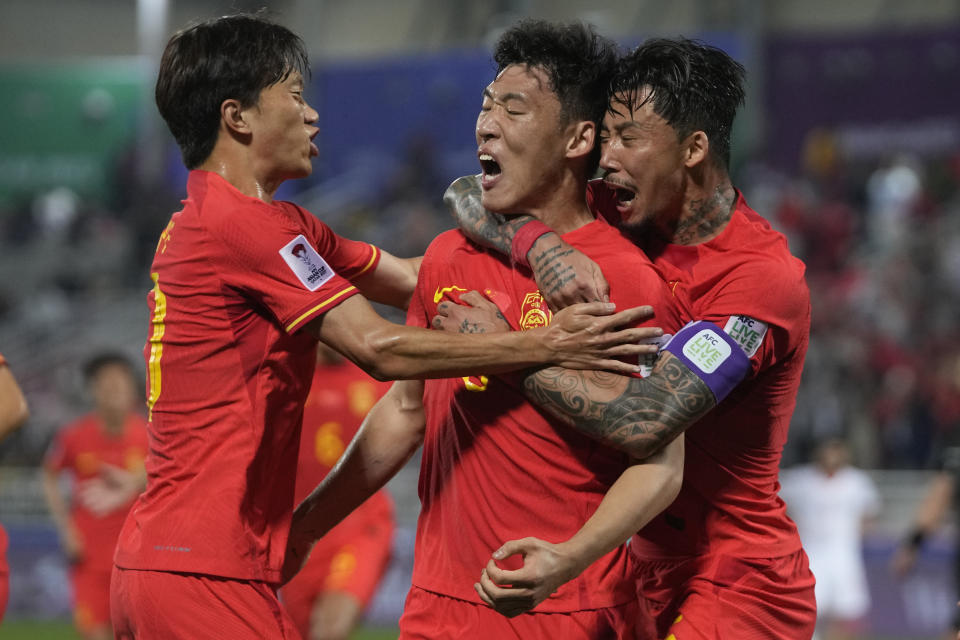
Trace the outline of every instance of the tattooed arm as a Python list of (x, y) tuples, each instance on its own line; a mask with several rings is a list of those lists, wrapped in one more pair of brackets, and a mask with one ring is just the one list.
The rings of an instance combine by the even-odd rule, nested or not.
[[(609, 287), (600, 269), (594, 262), (562, 240), (558, 234), (551, 232), (538, 237), (526, 256), (536, 282), (551, 310), (556, 311), (577, 302), (604, 301), (609, 299)], [(481, 245), (491, 248), (505, 255), (511, 255), (512, 242), (517, 230), (535, 218), (528, 215), (512, 215), (508, 217), (486, 211), (481, 202), (481, 189), (477, 176), (465, 176), (454, 181), (444, 194), (444, 202), (453, 215), (462, 231), (467, 237)]]
[(555, 367), (544, 368), (528, 375), (524, 381), (524, 393), (535, 404), (583, 434), (622, 451), (638, 459), (643, 459), (659, 451), (715, 406), (716, 400), (709, 387), (683, 363), (668, 352), (662, 352), (649, 378), (635, 378), (602, 371), (576, 371)]
[[(635, 378), (600, 370), (576, 371), (559, 367), (548, 367), (528, 373), (523, 380), (524, 393), (531, 402), (581, 433), (628, 454), (635, 459), (645, 459), (659, 451), (715, 405), (715, 397), (709, 387), (684, 364), (668, 352), (661, 352), (648, 378)], [(505, 331), (510, 328), (497, 307), (475, 292), (468, 292), (460, 298), (467, 304), (441, 303), (431, 323), (434, 329), (464, 333)], [(644, 340), (650, 340), (662, 334), (659, 328), (645, 327)]]

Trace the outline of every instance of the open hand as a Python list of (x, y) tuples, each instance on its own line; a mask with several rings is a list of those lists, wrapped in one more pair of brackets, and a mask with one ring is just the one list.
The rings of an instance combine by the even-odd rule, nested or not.
[[(615, 358), (635, 358), (658, 353), (658, 345), (652, 340), (664, 334), (660, 327), (639, 327), (631, 326), (653, 317), (653, 309), (649, 306), (634, 307), (615, 313), (614, 304), (594, 302), (573, 305), (556, 313), (546, 331), (545, 347), (552, 353), (550, 361), (569, 369), (589, 369), (606, 370), (629, 374), (635, 373), (639, 370), (636, 365)], [(632, 328), (616, 330), (622, 326), (627, 326)]]

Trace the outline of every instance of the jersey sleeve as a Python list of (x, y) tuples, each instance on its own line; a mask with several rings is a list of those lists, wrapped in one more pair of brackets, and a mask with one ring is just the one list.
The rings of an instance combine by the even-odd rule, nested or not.
[(243, 224), (221, 223), (218, 228), (210, 229), (211, 241), (217, 243), (214, 259), (222, 281), (264, 307), (289, 334), (297, 331), (311, 320), (325, 313), (359, 291), (338, 272), (338, 268), (348, 270), (356, 265), (345, 262), (348, 256), (357, 257), (357, 247), (335, 242), (307, 224), (294, 224), (288, 219), (281, 219), (278, 212), (273, 215), (246, 216)]
[(810, 304), (809, 291), (802, 277), (785, 265), (772, 261), (758, 261), (741, 266), (734, 276), (730, 277), (710, 302), (701, 310), (699, 320), (707, 320), (717, 325), (739, 344), (750, 359), (751, 369), (749, 378), (783, 359), (797, 346), (798, 337), (805, 332), (810, 320)]
[(357, 277), (374, 270), (380, 259), (382, 254), (379, 248), (368, 243), (349, 239), (337, 234), (327, 225), (308, 212), (290, 203), (290, 206), (295, 207), (316, 241), (318, 251), (329, 263), (338, 274), (348, 280), (352, 280)]

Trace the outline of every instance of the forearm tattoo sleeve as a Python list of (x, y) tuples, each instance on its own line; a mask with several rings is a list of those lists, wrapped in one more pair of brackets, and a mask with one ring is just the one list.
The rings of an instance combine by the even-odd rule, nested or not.
[(629, 454), (638, 459), (649, 457), (676, 437), (715, 406), (715, 399), (709, 387), (687, 367), (669, 354), (662, 354), (649, 378), (635, 378), (602, 371), (576, 371), (555, 367), (544, 368), (529, 374), (524, 381), (525, 394), (536, 405), (585, 435)]
[(503, 216), (485, 210), (481, 202), (481, 189), (476, 176), (467, 176), (455, 180), (444, 194), (444, 201), (460, 228), (467, 237), (481, 245), (494, 249), (505, 255), (510, 255), (512, 243), (516, 230), (534, 218), (528, 215), (513, 216), (508, 219)]

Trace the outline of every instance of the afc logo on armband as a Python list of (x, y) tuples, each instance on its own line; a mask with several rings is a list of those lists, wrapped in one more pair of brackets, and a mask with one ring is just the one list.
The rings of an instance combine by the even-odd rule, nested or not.
[(301, 234), (278, 251), (289, 267), (305, 287), (311, 291), (315, 291), (336, 274), (333, 270)]
[(742, 348), (748, 357), (753, 357), (759, 349), (767, 332), (768, 324), (744, 315), (736, 315), (730, 317), (724, 328), (725, 332)]
[(702, 329), (698, 334), (686, 342), (683, 346), (682, 352), (689, 360), (706, 373), (712, 373), (731, 355), (731, 346), (718, 335), (710, 329)]

